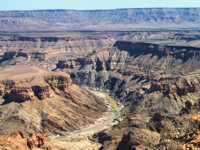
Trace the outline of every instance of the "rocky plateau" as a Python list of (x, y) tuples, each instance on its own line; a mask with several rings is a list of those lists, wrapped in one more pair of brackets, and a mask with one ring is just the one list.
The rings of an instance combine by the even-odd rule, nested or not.
[(92, 123), (106, 111), (106, 107), (103, 100), (101, 98), (97, 97), (88, 91), (84, 90), (73, 84), (71, 78), (66, 73), (60, 72), (53, 72), (35, 67), (27, 66), (19, 66), (11, 66), (1, 69), (0, 74), (1, 93), (0, 118), (0, 134), (8, 134), (16, 130), (21, 131), (26, 135), (32, 133), (38, 133), (42, 134), (45, 133), (49, 135), (56, 134), (61, 134), (68, 131), (80, 128)]
[[(200, 52), (198, 47), (184, 46), (175, 46), (161, 45), (149, 43), (137, 42), (117, 41), (113, 46), (98, 52), (90, 54), (84, 58), (78, 58), (73, 60), (59, 61), (57, 65), (57, 68), (69, 73), (75, 84), (82, 84), (93, 87), (110, 90), (115, 97), (117, 99), (125, 105), (124, 113), (125, 119), (118, 125), (112, 129), (106, 131), (106, 136), (113, 137), (108, 140), (104, 140), (102, 149), (143, 149), (147, 148), (158, 149), (166, 147), (174, 149), (178, 143), (177, 148), (191, 147), (194, 148), (199, 146), (194, 144), (192, 146), (188, 142), (190, 141), (178, 140), (180, 135), (184, 136), (189, 136), (189, 132), (196, 137), (198, 132), (199, 122), (191, 121), (191, 116), (187, 114), (193, 114), (197, 113), (199, 109), (200, 91), (200, 78), (199, 74)], [(152, 126), (152, 121), (156, 113), (162, 113), (166, 115), (172, 115), (175, 117), (169, 118), (164, 122), (168, 125), (159, 130), (155, 130)], [(169, 142), (165, 142), (167, 138), (166, 133), (173, 133), (176, 127), (184, 128), (182, 124), (186, 125), (185, 133), (181, 133), (177, 131), (179, 135), (176, 135), (177, 139), (170, 137)], [(176, 122), (182, 122), (180, 125), (169, 125), (173, 120)], [(115, 142), (119, 143), (118, 147), (113, 146)], [(130, 131), (127, 134), (127, 126), (129, 126)], [(158, 126), (164, 126), (165, 125), (158, 124)], [(191, 141), (195, 139), (191, 136)], [(192, 128), (189, 128), (191, 124)]]
[(98, 30), (102, 31), (114, 30), (121, 30), (125, 31), (129, 30), (145, 28), (154, 28), (152, 29), (161, 28), (184, 28), (191, 27), (195, 28), (199, 27), (200, 17), (199, 13), (200, 9), (198, 8), (148, 8), (144, 9), (140, 8), (136, 8), (134, 9), (130, 8), (130, 9), (103, 10), (48, 10), (26, 11), (0, 11), (0, 27), (1, 31), (62, 31), (69, 30), (67, 31), (76, 30)]
[[(18, 11), (0, 12), (0, 132), (0, 149), (71, 149), (95, 149), (108, 150), (171, 149), (175, 150), (200, 149), (200, 143), (200, 67), (200, 33), (199, 29), (200, 17), (199, 8), (154, 8), (150, 9), (127, 9), (86, 11), (64, 10)], [(124, 105), (124, 109), (119, 113), (119, 117), (112, 121), (117, 122), (110, 127), (100, 130), (85, 137), (81, 136), (76, 139), (72, 138), (68, 141), (51, 139), (47, 135), (62, 135), (69, 131), (75, 131), (93, 123), (99, 118), (106, 114), (107, 107), (103, 99), (93, 94), (88, 90), (80, 88), (85, 86), (105, 92), (109, 92), (112, 98)]]

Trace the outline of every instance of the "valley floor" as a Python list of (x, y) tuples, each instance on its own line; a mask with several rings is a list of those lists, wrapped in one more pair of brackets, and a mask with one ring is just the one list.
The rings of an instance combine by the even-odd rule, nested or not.
[(89, 136), (93, 136), (92, 135), (101, 131), (105, 129), (107, 129), (118, 123), (117, 119), (122, 119), (121, 116), (121, 112), (120, 112), (123, 107), (121, 104), (120, 107), (116, 104), (115, 100), (109, 96), (109, 93), (105, 93), (97, 91), (93, 91), (91, 92), (98, 96), (103, 98), (108, 106), (108, 110), (104, 115), (104, 116), (98, 119), (97, 119), (95, 123), (84, 128), (79, 130), (76, 130), (65, 133), (64, 134), (63, 136), (52, 136), (52, 139), (55, 140), (56, 146), (62, 145), (63, 147), (64, 148), (76, 150), (74, 149), (86, 149), (84, 148), (91, 149), (98, 149), (101, 145), (101, 144), (93, 142), (90, 139), (89, 141)]

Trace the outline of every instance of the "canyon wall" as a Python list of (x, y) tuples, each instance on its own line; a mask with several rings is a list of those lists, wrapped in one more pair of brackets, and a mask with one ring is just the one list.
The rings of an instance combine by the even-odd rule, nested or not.
[(96, 53), (88, 55), (86, 58), (79, 58), (74, 60), (58, 61), (57, 68), (69, 73), (76, 84), (84, 84), (89, 86), (107, 89), (111, 91), (116, 97), (122, 101), (125, 101), (131, 105), (131, 111), (147, 112), (151, 114), (156, 111), (161, 111), (167, 113), (178, 113), (184, 106), (186, 101), (189, 100), (193, 103), (199, 100), (198, 94), (200, 90), (200, 80), (198, 75), (200, 62), (200, 53), (199, 48), (195, 47), (175, 46), (168, 46), (146, 43), (135, 43), (123, 41), (117, 41), (112, 47)]
[(25, 66), (19, 66), (15, 65), (17, 66), (12, 66), (1, 69), (0, 74), (1, 74), (0, 81), (1, 94), (0, 99), (0, 121), (0, 134), (5, 134), (10, 133), (15, 130), (22, 131), (26, 134), (29, 133), (46, 133), (50, 135), (53, 134), (63, 134), (63, 133), (71, 130), (78, 129), (92, 123), (99, 117), (101, 117), (106, 110), (107, 109), (103, 100), (86, 90), (84, 90), (73, 84), (72, 81), (68, 75), (62, 72), (55, 72), (55, 73), (35, 67)]

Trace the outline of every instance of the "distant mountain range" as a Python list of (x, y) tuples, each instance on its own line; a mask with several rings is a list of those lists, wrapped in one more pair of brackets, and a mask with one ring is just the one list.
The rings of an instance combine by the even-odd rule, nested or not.
[(133, 9), (126, 9), (104, 10), (44, 10), (22, 11), (0, 11), (0, 31), (44, 31), (75, 30), (132, 30), (142, 28), (198, 28), (200, 23), (200, 8), (140, 8)]

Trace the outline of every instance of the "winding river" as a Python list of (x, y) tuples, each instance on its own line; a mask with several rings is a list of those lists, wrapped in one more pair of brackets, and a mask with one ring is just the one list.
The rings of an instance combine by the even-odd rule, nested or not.
[(109, 112), (107, 114), (106, 119), (104, 119), (100, 122), (96, 124), (94, 124), (89, 127), (84, 128), (79, 130), (75, 130), (70, 132), (66, 132), (63, 136), (56, 135), (58, 136), (54, 136), (51, 138), (54, 138), (58, 140), (66, 139), (71, 138), (76, 138), (82, 136), (87, 136), (101, 131), (107, 128), (109, 128), (116, 123), (115, 120), (118, 120), (120, 118), (121, 114), (119, 106), (116, 104), (115, 100), (111, 97), (110, 97), (109, 93), (105, 93), (97, 91), (92, 91), (94, 94), (103, 98), (104, 98), (105, 102), (106, 103), (108, 104)]

